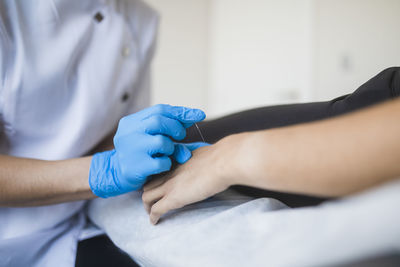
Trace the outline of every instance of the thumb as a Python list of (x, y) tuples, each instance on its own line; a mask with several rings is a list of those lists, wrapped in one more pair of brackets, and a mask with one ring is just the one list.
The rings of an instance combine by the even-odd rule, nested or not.
[(175, 148), (174, 152), (172, 156), (178, 163), (183, 164), (188, 161), (191, 157), (192, 155), (191, 151), (193, 151), (201, 147), (210, 145), (208, 143), (200, 142), (195, 142), (193, 143), (186, 143), (188, 144), (180, 143), (175, 143)]

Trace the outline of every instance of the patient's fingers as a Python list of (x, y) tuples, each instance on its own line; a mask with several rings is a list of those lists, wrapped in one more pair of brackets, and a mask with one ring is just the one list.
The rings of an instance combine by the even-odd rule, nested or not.
[(155, 225), (159, 220), (161, 216), (171, 210), (177, 209), (182, 207), (184, 205), (182, 205), (177, 201), (167, 196), (161, 199), (152, 206), (150, 214), (150, 222)]
[(155, 203), (163, 197), (165, 193), (165, 190), (163, 186), (159, 186), (147, 191), (143, 192), (142, 197), (144, 207), (148, 214), (149, 213), (150, 213), (151, 208), (153, 205)]
[(160, 186), (160, 185), (164, 184), (167, 179), (167, 177), (165, 176), (161, 176), (163, 177), (160, 177), (149, 182), (145, 185), (144, 184), (143, 191), (145, 192), (151, 190), (156, 187)]

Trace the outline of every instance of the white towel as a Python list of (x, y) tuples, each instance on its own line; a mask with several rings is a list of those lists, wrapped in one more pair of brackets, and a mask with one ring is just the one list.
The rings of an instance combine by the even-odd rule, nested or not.
[(350, 262), (387, 253), (400, 253), (400, 180), (355, 196), (314, 207), (291, 209), (277, 200), (264, 198), (254, 199), (232, 194), (226, 192), (216, 197), (169, 214), (156, 226), (150, 225), (148, 216), (143, 207), (140, 194), (136, 193), (109, 199), (99, 199), (92, 201), (89, 207), (90, 218), (109, 235), (115, 244), (132, 256), (142, 266), (298, 266), (311, 266), (332, 265)]

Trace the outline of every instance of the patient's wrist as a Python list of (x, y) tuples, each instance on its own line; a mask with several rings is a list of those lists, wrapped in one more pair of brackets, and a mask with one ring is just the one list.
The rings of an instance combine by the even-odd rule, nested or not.
[(265, 188), (270, 182), (271, 164), (274, 165), (273, 161), (275, 150), (271, 149), (271, 142), (274, 142), (273, 137), (270, 141), (270, 131), (257, 131), (253, 132), (247, 132), (236, 135), (234, 140), (232, 140), (237, 149), (235, 158), (233, 157), (235, 169), (233, 176), (233, 183), (239, 185), (243, 185), (261, 188)]
[(218, 157), (221, 161), (218, 168), (220, 172), (219, 177), (221, 177), (223, 183), (225, 183), (227, 187), (237, 184), (243, 184), (245, 179), (248, 174), (248, 167), (246, 166), (247, 158), (248, 148), (246, 148), (246, 144), (251, 133), (241, 133), (228, 136), (220, 140), (216, 145), (216, 151), (218, 151)]

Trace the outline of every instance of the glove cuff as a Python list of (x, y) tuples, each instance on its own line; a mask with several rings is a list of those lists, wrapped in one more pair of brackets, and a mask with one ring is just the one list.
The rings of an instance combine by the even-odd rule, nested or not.
[(115, 150), (111, 150), (94, 154), (92, 158), (89, 174), (89, 184), (92, 191), (95, 195), (102, 198), (106, 198), (119, 195), (123, 193), (118, 183), (113, 162), (114, 160)]

